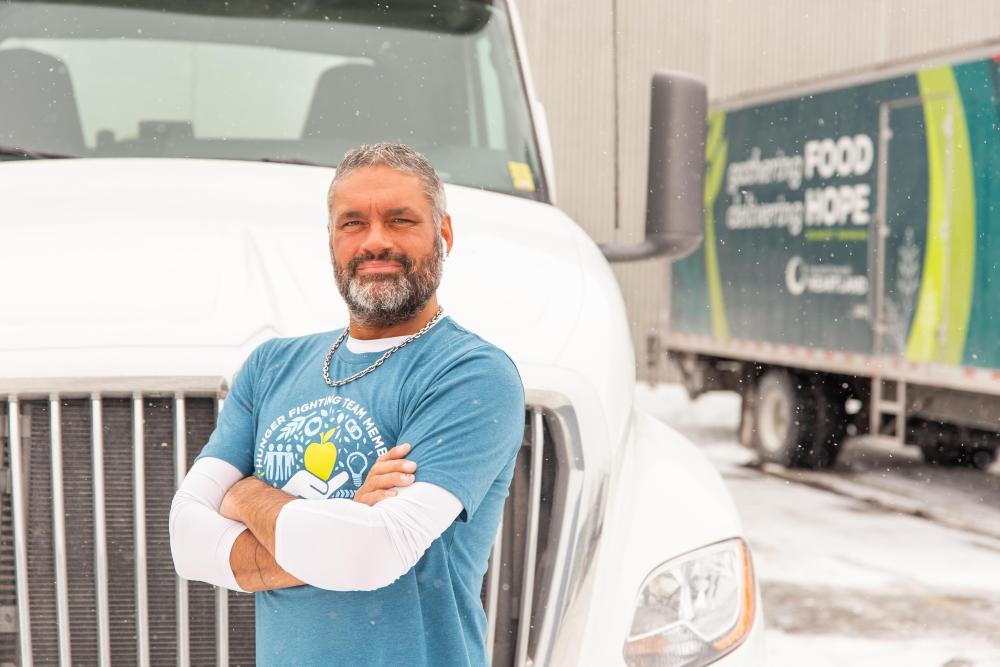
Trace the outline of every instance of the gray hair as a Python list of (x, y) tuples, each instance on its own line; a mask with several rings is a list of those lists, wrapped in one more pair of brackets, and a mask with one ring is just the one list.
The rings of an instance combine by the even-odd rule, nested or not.
[(446, 210), (446, 199), (443, 183), (430, 163), (425, 157), (405, 144), (383, 142), (362, 145), (347, 152), (338, 166), (328, 192), (327, 204), (331, 204), (336, 186), (351, 174), (362, 168), (370, 168), (385, 166), (401, 172), (417, 176), (422, 184), (424, 192), (432, 206), (432, 216), (436, 229), (440, 229)]

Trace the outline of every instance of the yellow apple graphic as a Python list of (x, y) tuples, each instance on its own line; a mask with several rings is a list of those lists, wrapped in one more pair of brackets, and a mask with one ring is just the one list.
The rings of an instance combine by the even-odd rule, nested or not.
[(322, 434), (320, 442), (313, 442), (308, 444), (304, 453), (304, 464), (306, 469), (318, 478), (324, 481), (329, 480), (335, 466), (337, 454), (336, 445), (330, 441), (337, 428), (333, 428)]

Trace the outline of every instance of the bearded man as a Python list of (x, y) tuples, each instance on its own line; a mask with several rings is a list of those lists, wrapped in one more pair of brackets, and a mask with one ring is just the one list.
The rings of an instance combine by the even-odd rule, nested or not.
[(435, 295), (453, 238), (443, 186), (430, 164), (414, 150), (400, 144), (375, 144), (350, 151), (339, 166), (328, 193), (330, 250), (336, 282), (350, 312), (350, 325), (342, 330), (265, 342), (249, 356), (234, 381), (214, 431), (174, 498), (170, 519), (172, 553), (179, 576), (256, 594), (256, 642), (259, 665), (486, 665), (486, 617), (478, 597), (524, 430), (524, 393), (515, 365), (504, 353), (444, 315)]

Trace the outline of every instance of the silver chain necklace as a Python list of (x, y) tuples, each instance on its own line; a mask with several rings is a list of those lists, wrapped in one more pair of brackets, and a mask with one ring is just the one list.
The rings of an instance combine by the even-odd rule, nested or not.
[(421, 329), (390, 348), (377, 360), (367, 368), (348, 377), (338, 380), (331, 380), (329, 373), (329, 368), (334, 354), (348, 335), (349, 327), (346, 327), (327, 353), (323, 367), (323, 376), (326, 384), (332, 387), (338, 387), (359, 379), (374, 371), (386, 361), (391, 355), (428, 331), (443, 315), (443, 307), (439, 307), (435, 316)]

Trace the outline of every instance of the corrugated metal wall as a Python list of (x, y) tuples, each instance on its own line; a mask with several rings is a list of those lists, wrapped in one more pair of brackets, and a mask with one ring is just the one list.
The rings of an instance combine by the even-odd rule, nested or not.
[[(636, 241), (642, 238), (644, 221), (650, 77), (655, 70), (684, 70), (706, 78), (712, 102), (729, 101), (906, 62), (916, 63), (970, 50), (995, 47), (1000, 54), (1000, 1), (985, 0), (711, 0), (518, 0), (537, 91), (547, 111), (555, 158), (559, 203), (596, 241)], [(614, 268), (628, 306), (640, 378), (653, 380), (666, 370), (657, 348), (649, 346), (649, 337), (666, 327), (669, 271), (665, 261), (652, 260)]]
[(1000, 4), (994, 0), (840, 0), (833, 2), (818, 0), (710, 0), (712, 18), (709, 32), (710, 62), (707, 73), (711, 98), (716, 101), (751, 96), (829, 77), (869, 72), (898, 63), (918, 63), (948, 55), (1000, 44)]

